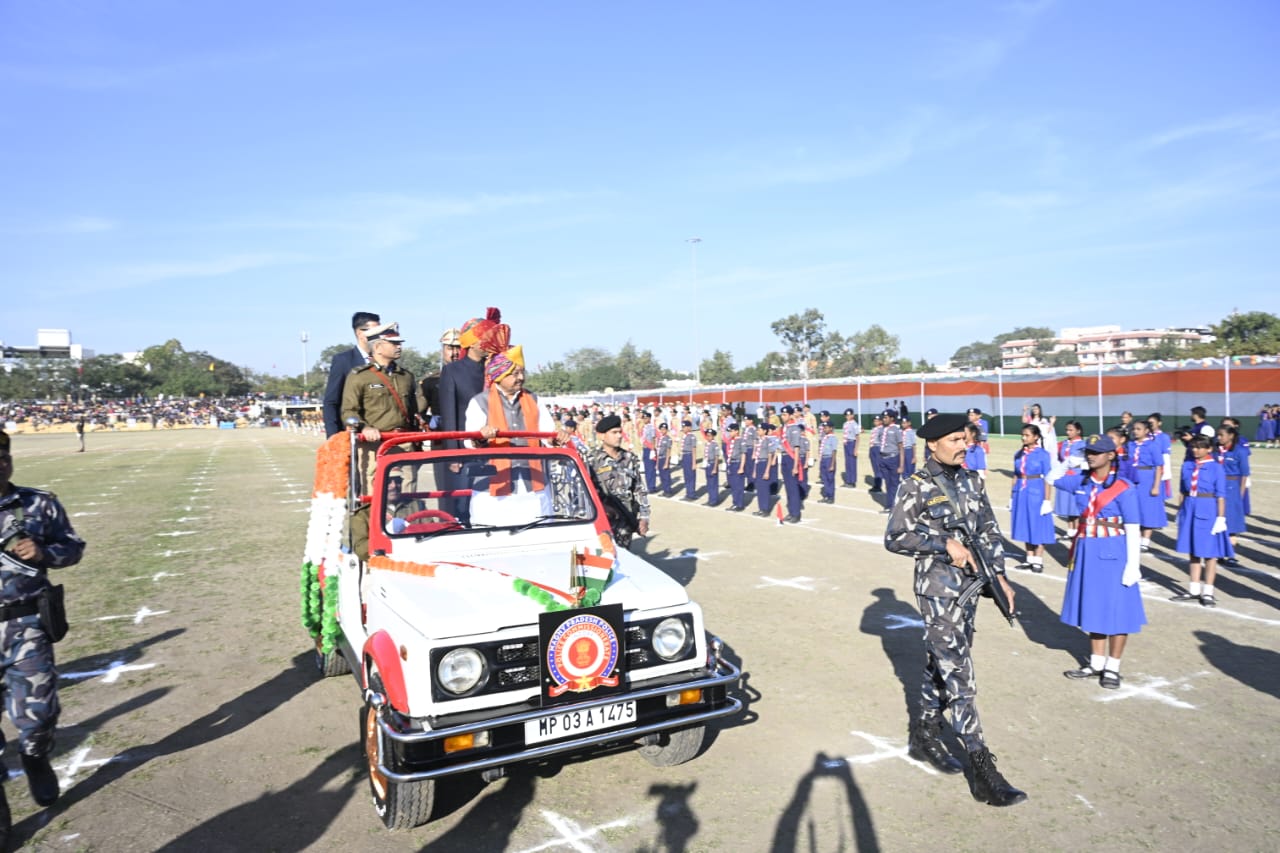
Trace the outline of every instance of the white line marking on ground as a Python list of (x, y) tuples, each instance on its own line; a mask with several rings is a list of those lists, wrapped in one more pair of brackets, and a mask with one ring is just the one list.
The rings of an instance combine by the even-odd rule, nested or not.
[(846, 757), (845, 761), (852, 765), (869, 764), (889, 759), (899, 759), (931, 775), (939, 775), (938, 771), (924, 763), (911, 758), (907, 754), (907, 748), (905, 744), (900, 747), (894, 745), (894, 741), (855, 730), (850, 733), (865, 740), (875, 748), (875, 752), (857, 756)]
[(173, 531), (153, 534), (159, 537), (176, 537), (196, 534), (199, 531)]
[(76, 512), (71, 514), (72, 518), (88, 517), (93, 516), (97, 516), (101, 513), (94, 511), (89, 512)]
[[(61, 770), (58, 774), (64, 789), (70, 786), (75, 776), (82, 768), (99, 766), (117, 760), (113, 758), (89, 760), (90, 747), (85, 746), (78, 750), (70, 756), (66, 762), (52, 766), (57, 770)], [(68, 837), (73, 838), (78, 837), (79, 833)]]
[(691, 558), (703, 560), (709, 560), (714, 556), (718, 556), (730, 553), (719, 551), (702, 551), (695, 548), (691, 549), (686, 549), (677, 554), (667, 556), (663, 558), (666, 561)]
[(886, 627), (887, 630), (898, 630), (908, 628), (920, 628), (924, 627), (924, 623), (922, 619), (896, 614), (889, 614), (885, 617)]
[(1076, 798), (1084, 804), (1090, 811), (1095, 811), (1093, 805), (1083, 795), (1075, 794)]
[(1151, 699), (1178, 708), (1195, 710), (1196, 706), (1176, 698), (1161, 691), (1162, 688), (1176, 687), (1180, 689), (1190, 689), (1189, 679), (1210, 674), (1207, 672), (1202, 672), (1171, 681), (1162, 677), (1149, 677), (1145, 683), (1135, 684), (1129, 679), (1119, 688), (1100, 696), (1095, 697), (1095, 701), (1108, 702), (1131, 698)]
[(144, 606), (134, 614), (120, 615), (114, 615), (101, 617), (97, 617), (94, 621), (109, 621), (123, 619), (132, 619), (135, 624), (140, 624), (146, 617), (166, 614), (171, 611), (152, 611), (148, 607)]
[(781, 580), (765, 576), (761, 576), (761, 580), (765, 582), (757, 585), (755, 588), (760, 589), (771, 587), (783, 587), (792, 588), (805, 591), (816, 591), (812, 584), (821, 580), (805, 576), (800, 576), (792, 578), (788, 580)]
[(585, 829), (572, 820), (549, 810), (540, 810), (545, 821), (558, 833), (560, 837), (536, 846), (527, 848), (519, 853), (533, 853), (554, 848), (568, 848), (583, 853), (595, 853), (595, 848), (588, 846), (584, 843), (604, 830), (631, 826), (632, 820), (628, 818), (623, 818)]
[(152, 575), (146, 576), (136, 576), (123, 579), (126, 581), (132, 581), (149, 579), (155, 582), (167, 577), (172, 577), (183, 576), (183, 573), (172, 573), (164, 571), (160, 571)]
[(102, 683), (115, 683), (123, 672), (145, 670), (155, 667), (156, 663), (128, 665), (122, 660), (111, 662), (105, 669), (78, 673), (60, 673), (58, 677), (66, 679), (77, 679), (92, 678), (103, 675)]

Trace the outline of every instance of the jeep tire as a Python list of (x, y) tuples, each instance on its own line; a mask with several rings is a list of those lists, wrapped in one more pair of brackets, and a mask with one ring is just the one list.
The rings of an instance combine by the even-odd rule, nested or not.
[[(388, 829), (407, 829), (422, 825), (429, 820), (433, 807), (435, 780), (425, 780), (414, 782), (395, 782), (385, 777), (378, 769), (382, 757), (379, 753), (378, 722), (378, 711), (367, 701), (361, 711), (361, 726), (368, 777), (375, 811)], [(383, 693), (380, 677), (375, 672), (370, 674), (369, 685), (372, 692)]]
[(685, 763), (695, 757), (701, 749), (705, 735), (705, 726), (698, 726), (671, 732), (661, 732), (659, 744), (644, 745), (639, 748), (639, 753), (651, 764), (658, 767), (670, 767)]
[(321, 651), (322, 639), (317, 636), (315, 646), (315, 659), (316, 667), (324, 678), (347, 674), (352, 671), (350, 664), (340, 648), (335, 648), (332, 652), (326, 653)]

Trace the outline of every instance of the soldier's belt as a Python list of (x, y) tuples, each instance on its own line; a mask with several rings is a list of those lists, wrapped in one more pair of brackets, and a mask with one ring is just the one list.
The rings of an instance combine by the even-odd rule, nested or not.
[(6, 621), (26, 616), (34, 615), (39, 612), (39, 602), (35, 599), (30, 599), (10, 604), (0, 605), (0, 621)]

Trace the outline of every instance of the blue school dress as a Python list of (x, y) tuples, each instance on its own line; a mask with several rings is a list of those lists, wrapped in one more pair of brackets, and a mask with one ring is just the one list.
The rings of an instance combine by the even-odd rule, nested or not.
[(1178, 531), (1175, 550), (1197, 558), (1234, 557), (1228, 533), (1212, 534), (1211, 529), (1217, 516), (1217, 497), (1225, 497), (1226, 479), (1222, 466), (1208, 458), (1197, 462), (1191, 459), (1182, 465), (1180, 491), (1185, 497), (1177, 516)]
[(1051, 473), (1052, 465), (1049, 453), (1041, 447), (1035, 447), (1028, 451), (1025, 447), (1014, 455), (1014, 476), (1011, 506), (1011, 539), (1031, 545), (1049, 544), (1055, 542), (1055, 535), (1052, 515), (1041, 515), (1041, 507), (1045, 494), (1045, 477)]
[(1164, 528), (1167, 524), (1163, 488), (1158, 488), (1155, 496), (1151, 495), (1152, 487), (1157, 484), (1155, 478), (1157, 467), (1164, 463), (1157, 443), (1152, 437), (1142, 441), (1131, 444), (1134, 456), (1136, 499), (1138, 503), (1141, 526), (1145, 528)]
[(1147, 621), (1138, 584), (1123, 586), (1122, 579), (1127, 557), (1127, 540), (1123, 524), (1140, 524), (1136, 485), (1118, 477), (1110, 483), (1100, 483), (1088, 476), (1071, 495), (1083, 525), (1073, 544), (1073, 555), (1068, 572), (1060, 620), (1087, 632), (1108, 635), (1137, 633)]
[(1244, 533), (1246, 529), (1246, 514), (1242, 492), (1242, 481), (1250, 475), (1248, 450), (1238, 444), (1229, 450), (1219, 447), (1215, 455), (1215, 460), (1223, 467), (1225, 475), (1225, 505), (1228, 534)]
[(963, 467), (970, 470), (984, 470), (987, 468), (986, 461), (986, 454), (980, 444), (966, 446), (965, 456)]

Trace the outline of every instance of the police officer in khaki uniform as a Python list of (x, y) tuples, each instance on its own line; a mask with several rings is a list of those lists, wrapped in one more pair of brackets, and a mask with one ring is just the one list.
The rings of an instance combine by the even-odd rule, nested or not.
[[(347, 377), (343, 391), (341, 414), (344, 424), (354, 417), (358, 424), (360, 440), (357, 444), (356, 463), (363, 494), (370, 494), (376, 469), (376, 454), (384, 432), (416, 430), (420, 428), (420, 415), (426, 408), (421, 388), (411, 373), (397, 365), (404, 341), (400, 335), (397, 322), (376, 326), (367, 333), (371, 359), (369, 363), (355, 368)], [(367, 559), (368, 506), (352, 518), (353, 549), (363, 559)], [(414, 484), (408, 472), (403, 472), (406, 478), (403, 488), (412, 492)]]

